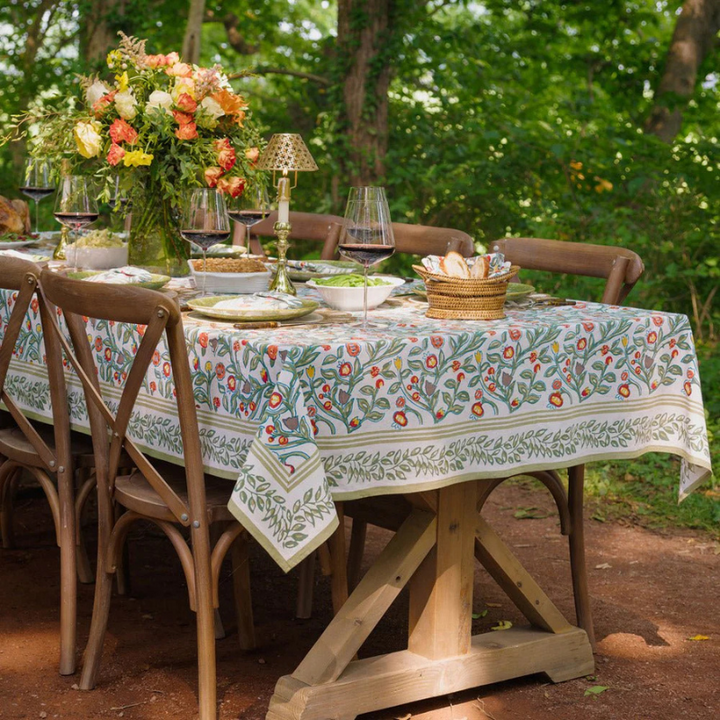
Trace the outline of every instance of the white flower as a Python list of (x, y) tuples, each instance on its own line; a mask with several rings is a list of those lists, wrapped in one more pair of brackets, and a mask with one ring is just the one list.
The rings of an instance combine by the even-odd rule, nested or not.
[(110, 88), (106, 84), (99, 80), (95, 80), (86, 90), (86, 101), (89, 107), (91, 107), (102, 97), (110, 92)]
[(208, 115), (209, 115), (215, 120), (224, 115), (224, 111), (219, 103), (211, 97), (207, 96), (201, 101), (200, 105)]
[(136, 108), (137, 102), (131, 90), (125, 90), (125, 91), (117, 93), (115, 97), (115, 104), (118, 112), (121, 117), (126, 120), (132, 120), (137, 114)]
[(177, 77), (172, 92), (172, 98), (176, 103), (178, 99), (184, 93), (195, 99), (195, 84), (192, 78)]
[(150, 95), (145, 107), (145, 112), (148, 113), (161, 109), (172, 115), (173, 99), (169, 93), (159, 90), (155, 90)]

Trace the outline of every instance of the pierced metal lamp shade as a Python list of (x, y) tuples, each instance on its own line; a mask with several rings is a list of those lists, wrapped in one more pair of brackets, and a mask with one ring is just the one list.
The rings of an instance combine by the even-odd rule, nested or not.
[(291, 172), (306, 171), (317, 171), (318, 167), (300, 135), (288, 133), (282, 133), (273, 135), (258, 161), (257, 167), (261, 170)]

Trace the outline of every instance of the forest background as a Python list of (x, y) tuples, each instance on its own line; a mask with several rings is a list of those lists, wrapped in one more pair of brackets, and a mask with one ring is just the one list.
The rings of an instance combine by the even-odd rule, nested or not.
[[(483, 246), (502, 236), (528, 236), (625, 246), (641, 254), (647, 271), (629, 298), (630, 305), (686, 313), (693, 322), (715, 467), (720, 461), (720, 303), (720, 146), (720, 0), (485, 0), (224, 0), (104, 0), (79, 2), (3, 0), (0, 6), (0, 136), (6, 134), (14, 116), (35, 105), (73, 93), (78, 74), (106, 73), (105, 58), (121, 31), (148, 40), (148, 52), (182, 51), (185, 60), (225, 66), (267, 138), (273, 132), (300, 132), (321, 169), (301, 179), (292, 204), (295, 210), (342, 213), (348, 188), (357, 183), (386, 185), (393, 220), (462, 229)], [(654, 526), (670, 522), (719, 531), (720, 494), (713, 483), (677, 507), (678, 462), (653, 454), (635, 462), (595, 466), (590, 476), (591, 491), (609, 501), (598, 505), (596, 520), (619, 513)], [(27, 147), (21, 140), (0, 147), (0, 194), (15, 198)], [(595, 280), (536, 281), (542, 290), (580, 298), (598, 297)], [(410, 274), (408, 258), (391, 259), (394, 271)], [(41, 204), (44, 227), (53, 225), (50, 203)], [(296, 246), (290, 253), (309, 256), (318, 249)]]

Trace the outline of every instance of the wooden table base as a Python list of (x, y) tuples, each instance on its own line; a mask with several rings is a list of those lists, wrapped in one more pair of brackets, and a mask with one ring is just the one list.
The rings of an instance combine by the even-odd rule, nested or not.
[[(595, 670), (592, 649), (585, 632), (569, 624), (475, 508), (476, 484), (471, 482), (445, 488), (439, 491), (406, 496), (415, 507), (293, 674), (279, 679), (265, 720), (353, 720), (357, 715), (535, 673), (545, 673), (553, 683), (590, 674)], [(530, 622), (532, 626), (471, 636), (472, 594), (476, 557)], [(352, 659), (405, 585), (410, 589), (410, 608), (408, 650), (360, 660)]]

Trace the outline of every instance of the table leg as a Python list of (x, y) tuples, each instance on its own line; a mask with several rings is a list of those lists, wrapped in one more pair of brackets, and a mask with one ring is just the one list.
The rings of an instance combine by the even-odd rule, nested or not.
[[(415, 507), (294, 673), (279, 680), (269, 706), (266, 720), (350, 720), (361, 714), (539, 672), (556, 682), (593, 673), (593, 654), (585, 631), (571, 627), (491, 528), (475, 511), (476, 484), (466, 483), (415, 496)], [(474, 552), (535, 627), (518, 628), (471, 637), (471, 623)], [(410, 586), (409, 650), (360, 660), (351, 660), (407, 582)]]

